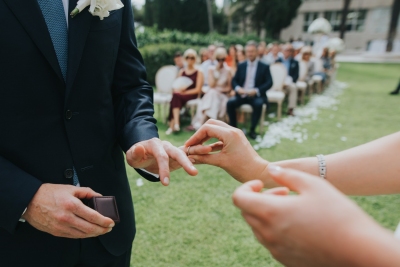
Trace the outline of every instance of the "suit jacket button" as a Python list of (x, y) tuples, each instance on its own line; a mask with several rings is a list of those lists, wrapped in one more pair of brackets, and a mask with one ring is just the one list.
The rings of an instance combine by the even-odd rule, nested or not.
[(65, 118), (68, 120), (70, 120), (72, 118), (73, 114), (71, 110), (67, 110), (65, 114)]
[(70, 179), (72, 179), (74, 175), (74, 173), (72, 169), (68, 169), (66, 170), (65, 170), (64, 174), (65, 178)]

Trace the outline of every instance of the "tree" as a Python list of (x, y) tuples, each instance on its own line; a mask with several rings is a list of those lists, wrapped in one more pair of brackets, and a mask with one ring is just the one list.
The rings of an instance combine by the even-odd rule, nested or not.
[(344, 0), (343, 5), (341, 21), (340, 30), (340, 38), (344, 40), (346, 30), (347, 26), (347, 18), (351, 1), (352, 0)]
[(208, 21), (209, 27), (209, 31), (210, 33), (214, 32), (214, 28), (213, 15), (212, 5), (211, 0), (206, 0), (207, 7)]
[(393, 48), (393, 41), (394, 41), (397, 29), (398, 19), (399, 21), (400, 5), (400, 0), (393, 0), (392, 10), (391, 17), (388, 34), (387, 42), (387, 46), (386, 50), (387, 52), (391, 52)]
[(298, 8), (300, 7), (302, 0), (238, 0), (233, 3), (233, 7), (238, 6), (235, 13), (238, 13), (242, 16), (247, 15), (251, 20), (253, 26), (259, 36), (263, 28), (267, 31), (267, 35), (275, 39), (279, 39), (281, 30), (285, 28), (290, 25), (292, 20), (296, 17)]

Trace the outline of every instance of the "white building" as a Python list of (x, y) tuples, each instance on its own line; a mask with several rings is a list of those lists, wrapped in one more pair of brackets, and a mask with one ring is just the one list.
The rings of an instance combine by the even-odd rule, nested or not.
[[(347, 50), (380, 50), (384, 49), (386, 42), (391, 14), (391, 7), (394, 0), (352, 0), (351, 3), (347, 21), (347, 30), (345, 34), (345, 42)], [(312, 41), (313, 37), (307, 31), (308, 27), (315, 18), (323, 17), (330, 21), (333, 30), (330, 36), (335, 37), (339, 36), (339, 31), (341, 20), (341, 16), (343, 5), (343, 0), (303, 0), (303, 3), (299, 9), (297, 17), (292, 22), (290, 26), (281, 32), (281, 39), (287, 41), (292, 38), (296, 39), (301, 38), (306, 41)], [(397, 30), (396, 40), (394, 44), (394, 51), (400, 51), (400, 21), (399, 19)]]

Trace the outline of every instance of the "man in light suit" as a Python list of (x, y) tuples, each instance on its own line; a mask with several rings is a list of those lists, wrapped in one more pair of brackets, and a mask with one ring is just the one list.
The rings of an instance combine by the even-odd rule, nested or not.
[[(67, 266), (90, 266), (129, 267), (132, 243), (135, 235), (135, 222), (131, 194), (125, 168), (123, 152), (125, 152), (128, 163), (147, 179), (168, 185), (170, 171), (183, 166), (189, 174), (195, 175), (197, 171), (182, 151), (165, 142), (159, 141), (153, 113), (153, 90), (146, 81), (146, 73), (142, 58), (137, 48), (130, 0), (123, 0), (124, 8), (113, 11), (103, 20), (91, 15), (86, 8), (74, 18), (67, 16), (75, 7), (77, 0), (0, 0), (0, 134), (0, 266), (37, 266), (44, 267)], [(80, 199), (89, 198), (100, 195), (116, 197), (121, 222), (117, 224), (84, 205)]]
[(293, 46), (290, 44), (285, 44), (283, 47), (283, 58), (280, 58), (276, 61), (282, 63), (285, 67), (287, 71), (288, 75), (286, 80), (284, 89), (286, 90), (289, 95), (288, 111), (288, 115), (293, 115), (293, 110), (297, 107), (298, 91), (296, 84), (299, 77), (299, 65), (298, 61), (293, 58), (294, 50)]
[(251, 41), (246, 44), (246, 53), (247, 61), (244, 62), (238, 65), (237, 71), (232, 81), (232, 86), (236, 93), (236, 95), (227, 102), (227, 113), (229, 114), (230, 126), (237, 127), (236, 118), (236, 109), (244, 104), (248, 104), (252, 106), (253, 110), (249, 135), (249, 138), (256, 139), (257, 135), (255, 131), (256, 128), (260, 119), (263, 105), (267, 103), (267, 98), (266, 91), (272, 87), (272, 79), (269, 66), (261, 62), (257, 58), (257, 43)]

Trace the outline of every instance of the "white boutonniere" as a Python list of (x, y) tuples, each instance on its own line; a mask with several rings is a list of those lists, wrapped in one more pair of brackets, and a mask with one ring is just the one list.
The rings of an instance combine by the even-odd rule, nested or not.
[(88, 6), (90, 6), (89, 11), (93, 16), (97, 16), (102, 20), (110, 15), (110, 11), (116, 10), (121, 8), (124, 7), (123, 3), (119, 0), (78, 0), (77, 5), (74, 10), (70, 14), (72, 18), (74, 17), (78, 14), (84, 9)]

